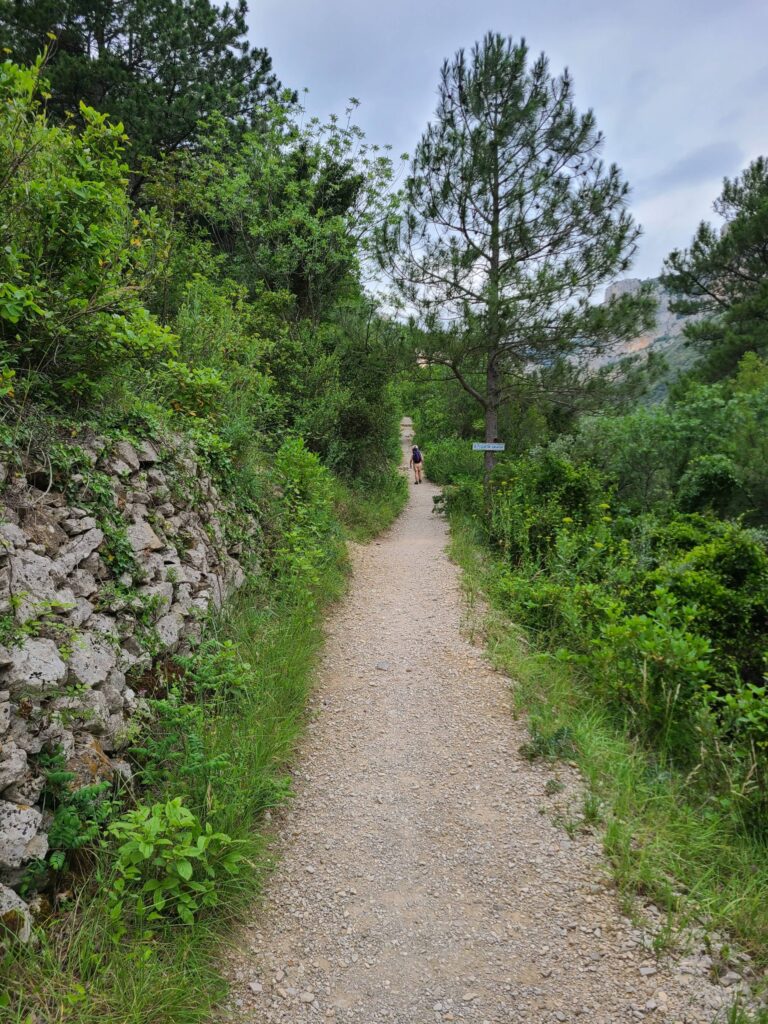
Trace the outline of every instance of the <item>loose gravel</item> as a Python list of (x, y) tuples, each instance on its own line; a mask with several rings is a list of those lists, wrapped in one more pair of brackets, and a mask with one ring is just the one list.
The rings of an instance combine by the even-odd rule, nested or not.
[[(730, 995), (708, 979), (706, 957), (655, 960), (647, 933), (621, 914), (597, 835), (567, 832), (553, 823), (557, 801), (578, 799), (578, 780), (571, 768), (557, 769), (566, 793), (546, 795), (552, 768), (525, 760), (518, 752), (527, 732), (510, 714), (509, 681), (492, 670), (462, 632), (463, 607), (457, 569), (446, 556), (447, 528), (433, 510), (434, 485), (408, 482), (412, 492), (405, 512), (385, 536), (365, 547), (354, 546), (351, 590), (332, 616), (311, 718), (295, 775), (297, 797), (276, 823), (281, 858), (253, 920), (241, 933), (227, 963), (232, 992), (219, 1018), (230, 1022), (298, 1022), (334, 1020), (344, 1024), (421, 1024), (450, 1021), (503, 1024), (584, 1021), (601, 1024), (646, 1020), (702, 1024), (713, 1020)], [(404, 444), (411, 438), (404, 420)]]

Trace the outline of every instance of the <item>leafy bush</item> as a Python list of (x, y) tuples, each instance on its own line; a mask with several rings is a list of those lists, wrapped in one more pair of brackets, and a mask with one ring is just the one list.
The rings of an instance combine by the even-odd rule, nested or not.
[(23, 893), (32, 892), (44, 887), (51, 871), (58, 872), (71, 867), (79, 851), (92, 849), (108, 823), (118, 811), (121, 804), (114, 791), (114, 786), (107, 780), (75, 788), (76, 774), (67, 770), (63, 754), (58, 750), (51, 754), (43, 752), (37, 758), (39, 768), (43, 770), (45, 781), (40, 804), (50, 817), (48, 832), (48, 852), (45, 858), (31, 861), (25, 869), (21, 887)]
[(184, 924), (191, 924), (202, 910), (215, 906), (219, 902), (218, 884), (224, 877), (237, 875), (241, 869), (241, 858), (228, 835), (214, 831), (209, 823), (203, 826), (178, 797), (152, 806), (140, 806), (112, 822), (107, 829), (109, 837), (118, 843), (109, 894), (111, 919), (118, 937), (126, 931), (125, 917), (133, 917), (150, 922), (177, 916)]
[(723, 800), (737, 799), (740, 813), (756, 827), (763, 818), (767, 757), (763, 720), (758, 701), (768, 669), (768, 553), (763, 533), (715, 517), (712, 502), (707, 513), (675, 513), (667, 495), (656, 511), (641, 516), (611, 513), (617, 497), (604, 491), (600, 476), (587, 461), (579, 462), (578, 449), (559, 443), (503, 465), (492, 483), (489, 537), (500, 557), (492, 576), (492, 595), (518, 622), (533, 631), (540, 646), (560, 652), (582, 669), (584, 682), (605, 708), (649, 750), (688, 770), (696, 768), (704, 798), (717, 791)]
[(149, 269), (153, 215), (133, 212), (128, 199), (123, 151), (126, 140), (122, 126), (110, 124), (106, 116), (80, 104), (81, 130), (72, 122), (59, 126), (48, 121), (42, 102), (46, 89), (40, 63), (25, 69), (7, 60), (0, 65), (0, 315), (0, 364), (13, 368), (26, 389), (57, 404), (94, 397), (118, 361), (147, 361), (174, 350), (173, 338), (139, 303), (140, 286)]
[(309, 587), (318, 583), (323, 568), (331, 564), (337, 556), (341, 536), (335, 515), (330, 475), (314, 454), (308, 451), (301, 439), (290, 439), (283, 443), (275, 458), (275, 482), (281, 492), (281, 522), (280, 542), (275, 555), (276, 571)]
[(567, 458), (548, 448), (534, 450), (528, 457), (501, 467), (494, 479), (494, 491), (489, 529), (491, 542), (501, 548), (505, 556), (513, 562), (543, 557), (554, 549), (559, 530), (572, 524), (584, 527), (601, 519), (601, 498), (603, 494), (600, 476), (588, 466), (577, 466)]
[[(735, 525), (710, 522), (699, 533), (696, 544), (689, 534), (687, 550), (669, 553), (660, 559), (658, 568), (649, 574), (643, 584), (645, 594), (660, 585), (691, 608), (691, 624), (698, 633), (709, 638), (713, 647), (713, 661), (718, 670), (720, 687), (728, 689), (742, 681), (761, 682), (767, 669), (764, 652), (768, 639), (768, 555), (764, 542), (753, 533)], [(659, 544), (663, 547), (670, 534), (670, 528), (659, 532)]]
[(455, 484), (465, 479), (480, 479), (483, 472), (482, 454), (472, 450), (471, 441), (454, 438), (446, 438), (430, 442), (424, 449), (426, 469), (429, 479), (440, 485)]
[(712, 678), (710, 641), (690, 630), (696, 614), (692, 607), (680, 607), (674, 596), (660, 587), (654, 591), (654, 605), (648, 614), (631, 615), (609, 623), (603, 627), (596, 651), (608, 688), (628, 710), (633, 731), (660, 748), (689, 759), (696, 743), (692, 728), (703, 706), (704, 685)]
[(739, 483), (737, 468), (729, 456), (717, 453), (702, 455), (693, 460), (678, 481), (676, 503), (682, 512), (711, 511), (720, 516), (727, 515), (743, 504), (743, 499), (739, 501), (741, 488)]

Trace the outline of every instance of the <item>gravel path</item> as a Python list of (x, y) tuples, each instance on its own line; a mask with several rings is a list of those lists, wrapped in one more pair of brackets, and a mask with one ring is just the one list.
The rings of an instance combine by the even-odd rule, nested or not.
[(503, 1022), (587, 1021), (593, 1024), (634, 1021), (711, 1022), (727, 993), (705, 980), (702, 958), (658, 964), (629, 920), (622, 917), (606, 875), (598, 838), (580, 833), (573, 839), (552, 823), (555, 799), (544, 794), (552, 769), (525, 761), (518, 752), (526, 730), (510, 716), (507, 679), (492, 671), (461, 632), (462, 608), (457, 569), (445, 556), (446, 524), (432, 512), (433, 485), (412, 486), (409, 507), (381, 540), (353, 550), (354, 573), (349, 594), (332, 616), (310, 725), (295, 778), (298, 797), (277, 823), (283, 859), (271, 879), (264, 903), (230, 955), (231, 996), (221, 1019), (240, 1022), (302, 1022), (334, 1019), (342, 1024), (423, 1024), (442, 1021)]

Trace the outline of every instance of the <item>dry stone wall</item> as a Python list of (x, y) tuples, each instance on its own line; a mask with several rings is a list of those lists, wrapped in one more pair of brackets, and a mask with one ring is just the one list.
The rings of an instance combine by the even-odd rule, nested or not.
[(154, 660), (191, 644), (201, 634), (201, 621), (211, 605), (218, 606), (244, 579), (242, 552), (256, 549), (256, 524), (224, 500), (189, 448), (179, 438), (136, 444), (91, 436), (65, 447), (64, 469), (50, 464), (0, 469), (0, 875), (0, 915), (16, 916), (21, 932), (28, 926), (16, 892), (28, 862), (46, 856), (49, 817), (39, 801), (45, 781), (41, 761), (54, 753), (76, 777), (75, 786), (131, 774), (120, 754), (130, 735), (130, 723)]

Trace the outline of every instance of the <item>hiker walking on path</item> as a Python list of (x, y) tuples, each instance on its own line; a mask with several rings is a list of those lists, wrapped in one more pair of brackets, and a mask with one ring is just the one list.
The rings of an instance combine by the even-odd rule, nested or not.
[(411, 455), (409, 463), (409, 468), (412, 468), (414, 473), (414, 483), (418, 484), (422, 482), (422, 471), (424, 462), (422, 453), (417, 445), (413, 445), (411, 451)]

